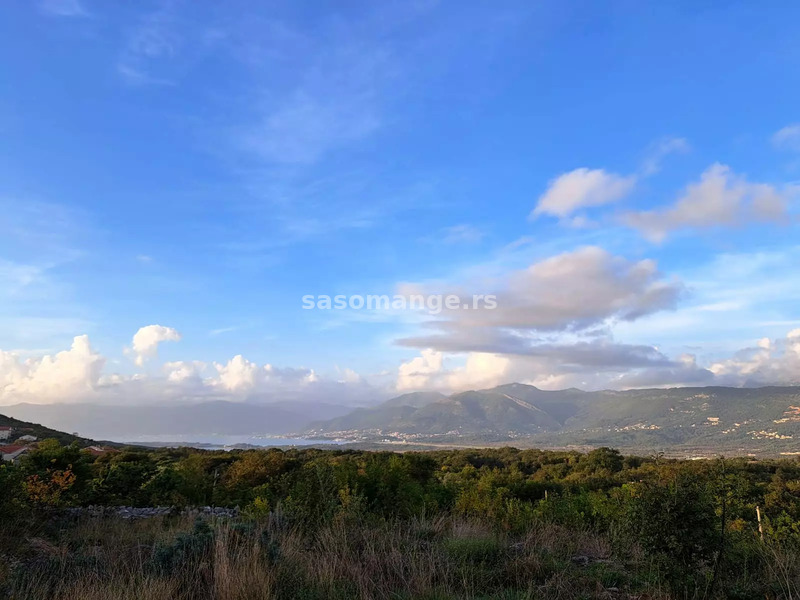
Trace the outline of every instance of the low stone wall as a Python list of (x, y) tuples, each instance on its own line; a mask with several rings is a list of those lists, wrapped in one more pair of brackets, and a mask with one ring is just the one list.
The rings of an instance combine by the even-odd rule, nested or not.
[(221, 517), (234, 518), (238, 516), (240, 512), (238, 508), (211, 507), (210, 506), (181, 508), (175, 507), (142, 507), (120, 506), (90, 506), (86, 507), (76, 507), (64, 509), (69, 516), (118, 517), (125, 519), (139, 519), (173, 515), (201, 517)]

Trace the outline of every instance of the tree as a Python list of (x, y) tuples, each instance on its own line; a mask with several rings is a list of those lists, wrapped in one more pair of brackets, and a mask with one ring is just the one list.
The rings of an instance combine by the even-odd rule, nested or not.
[(671, 473), (663, 472), (662, 479), (623, 486), (623, 492), (628, 494), (623, 518), (632, 536), (639, 541), (645, 551), (654, 556), (663, 558), (665, 567), (678, 580), (685, 575), (693, 572), (702, 562), (709, 561), (717, 550), (719, 534), (713, 496), (706, 479), (684, 471)]
[(76, 443), (65, 446), (61, 446), (57, 439), (49, 439), (41, 442), (37, 448), (22, 458), (21, 467), (23, 478), (23, 488), (29, 500), (36, 505), (66, 505), (78, 503), (84, 496), (91, 480), (91, 468), (87, 457)]

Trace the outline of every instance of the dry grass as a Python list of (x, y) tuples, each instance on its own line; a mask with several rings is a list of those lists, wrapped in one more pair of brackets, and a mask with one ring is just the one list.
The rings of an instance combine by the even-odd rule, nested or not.
[[(353, 599), (374, 600), (480, 598), (576, 600), (586, 598), (666, 600), (670, 595), (639, 575), (649, 567), (638, 559), (635, 550), (617, 556), (607, 538), (592, 532), (570, 529), (555, 524), (539, 523), (521, 537), (500, 533), (482, 522), (440, 516), (430, 520), (418, 519), (396, 524), (384, 522), (365, 523), (342, 518), (309, 534), (287, 527), (281, 519), (238, 523), (214, 522), (210, 529), (198, 528), (186, 518), (156, 518), (133, 522), (111, 519), (92, 518), (63, 526), (55, 540), (29, 539), (24, 563), (7, 580), (8, 597), (14, 600), (159, 600)], [(779, 591), (775, 598), (797, 599), (797, 558), (773, 547), (770, 563)], [(4, 586), (0, 575), (0, 599)]]
[(760, 548), (764, 558), (767, 574), (774, 583), (781, 598), (788, 600), (796, 600), (800, 598), (800, 554), (788, 550), (780, 544), (773, 541), (767, 540)]

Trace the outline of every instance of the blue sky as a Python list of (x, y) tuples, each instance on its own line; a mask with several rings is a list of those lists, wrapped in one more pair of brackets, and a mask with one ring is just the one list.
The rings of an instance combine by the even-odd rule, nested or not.
[[(244, 379), (267, 363), (290, 373), (313, 373), (312, 382), (357, 383), (363, 393), (420, 387), (455, 388), (518, 379), (545, 385), (611, 386), (794, 380), (793, 331), (800, 327), (797, 204), (800, 175), (800, 47), (795, 38), (800, 9), (795, 2), (772, 3), (768, 10), (748, 2), (339, 2), (163, 2), (112, 3), (86, 0), (49, 0), (0, 4), (0, 350), (0, 384), (9, 402), (66, 378), (82, 393), (147, 376), (154, 387), (167, 386), (180, 361), (199, 388), (217, 385), (232, 357), (242, 354)], [(408, 283), (435, 294), (453, 290), (498, 294), (508, 302), (491, 318), (302, 310), (301, 295), (394, 293)], [(631, 363), (567, 356), (584, 343), (599, 354), (650, 347), (659, 355)], [(90, 365), (70, 354), (49, 374), (40, 369), (42, 356), (65, 351), (83, 334), (91, 340)], [(551, 286), (582, 300), (551, 325), (539, 318), (561, 302)], [(154, 328), (145, 360), (136, 361), (132, 335), (151, 324)], [(766, 359), (755, 342), (772, 339)], [(609, 297), (580, 281), (593, 278)], [(653, 285), (670, 293), (653, 301)]]

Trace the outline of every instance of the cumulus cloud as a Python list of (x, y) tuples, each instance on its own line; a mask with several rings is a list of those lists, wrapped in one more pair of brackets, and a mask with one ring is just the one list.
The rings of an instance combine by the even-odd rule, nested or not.
[(467, 355), (466, 361), (463, 367), (454, 368), (447, 377), (447, 387), (454, 390), (467, 389), (476, 389), (492, 387), (506, 381), (509, 376), (512, 365), (512, 359), (507, 356), (490, 353), (473, 352)]
[(53, 356), (47, 355), (37, 359), (22, 360), (18, 354), (0, 350), (0, 401), (16, 399), (19, 401), (40, 402), (74, 398), (81, 395), (93, 393), (96, 389), (106, 360), (92, 349), (88, 336), (82, 335), (74, 338), (71, 348)]
[(532, 219), (545, 214), (557, 217), (565, 224), (574, 227), (585, 227), (592, 223), (583, 215), (572, 216), (581, 209), (608, 205), (619, 201), (630, 194), (638, 182), (659, 172), (664, 159), (671, 154), (688, 152), (690, 148), (688, 141), (680, 137), (664, 137), (651, 144), (645, 154), (639, 173), (626, 176), (600, 169), (578, 168), (562, 174), (549, 182), (548, 189), (539, 197), (537, 205), (528, 217)]
[[(472, 294), (495, 295), (496, 306), (493, 310), (482, 305), (470, 310), (459, 309), (443, 311), (439, 319), (426, 323), (433, 333), (399, 339), (401, 345), (450, 351), (529, 354), (542, 332), (583, 331), (615, 321), (631, 321), (646, 315), (674, 307), (684, 288), (680, 282), (663, 278), (653, 260), (631, 261), (611, 254), (598, 247), (586, 247), (537, 262), (527, 268), (509, 273), (500, 281), (470, 284), (470, 292), (459, 291), (462, 297)], [(408, 295), (434, 292), (423, 285), (405, 285), (398, 291)], [(457, 292), (449, 289), (446, 294)]]
[(640, 232), (651, 241), (662, 242), (672, 231), (689, 228), (693, 229), (740, 225), (749, 222), (780, 222), (787, 219), (788, 197), (769, 184), (748, 182), (745, 177), (737, 175), (727, 166), (717, 163), (708, 168), (701, 176), (699, 181), (688, 186), (683, 194), (673, 206), (659, 210), (631, 212), (623, 216), (623, 221)]
[(171, 402), (195, 402), (216, 400), (270, 402), (283, 401), (340, 403), (357, 405), (383, 398), (382, 393), (352, 369), (345, 369), (343, 377), (331, 378), (321, 377), (312, 369), (304, 367), (279, 367), (269, 364), (259, 364), (238, 355), (223, 363), (208, 363), (201, 361), (174, 361), (163, 363), (159, 374), (138, 374), (102, 373), (107, 359), (92, 349), (87, 335), (75, 337), (71, 348), (51, 356), (24, 359), (20, 353), (0, 350), (0, 406), (21, 403), (97, 402), (119, 404), (141, 404)]
[[(218, 377), (209, 379), (206, 382), (232, 393), (244, 393), (257, 392), (267, 385), (283, 385), (300, 386), (320, 382), (319, 378), (313, 369), (303, 368), (279, 368), (270, 364), (260, 365), (245, 358), (241, 355), (237, 355), (224, 364), (213, 363)], [(351, 382), (355, 382), (360, 380), (357, 373), (350, 371)]]
[(772, 137), (772, 142), (775, 147), (783, 149), (787, 149), (796, 151), (800, 151), (800, 123), (788, 125), (777, 131)]
[(785, 338), (778, 340), (763, 338), (757, 342), (756, 346), (742, 350), (730, 359), (714, 363), (710, 368), (717, 380), (730, 385), (800, 384), (800, 329), (795, 329), (788, 332)]
[(134, 361), (137, 366), (142, 366), (146, 360), (157, 356), (158, 347), (160, 343), (170, 341), (180, 341), (182, 336), (179, 332), (172, 328), (159, 325), (149, 325), (139, 329), (133, 337), (131, 350), (134, 356)]
[(250, 390), (266, 379), (266, 374), (265, 369), (246, 359), (241, 355), (237, 355), (224, 364), (215, 363), (215, 367), (219, 375), (219, 385), (227, 390), (237, 392), (235, 391)]
[[(666, 381), (670, 382), (687, 380), (687, 368), (682, 357), (674, 361), (652, 346), (618, 343), (607, 337), (591, 340), (544, 342), (527, 346), (525, 354), (506, 354), (491, 352), (470, 352), (460, 358), (456, 353), (447, 354), (431, 349), (424, 350), (421, 356), (402, 364), (398, 371), (397, 387), (404, 390), (417, 389), (433, 389), (451, 391), (492, 387), (505, 383), (517, 382), (526, 383), (545, 389), (561, 389), (571, 387), (590, 389), (637, 387), (629, 377), (652, 378), (651, 386)], [(408, 371), (413, 371), (414, 377), (408, 378)], [(436, 361), (428, 360), (435, 355)]]
[(421, 351), (421, 355), (401, 364), (398, 371), (398, 375), (396, 386), (398, 390), (422, 389), (430, 386), (431, 379), (442, 370), (442, 361), (443, 357), (442, 353), (431, 349)]
[[(696, 355), (685, 353), (672, 359), (654, 347), (619, 343), (607, 338), (569, 343), (542, 343), (527, 355), (509, 355), (475, 352), (463, 356), (427, 349), (421, 355), (402, 364), (398, 371), (397, 387), (402, 390), (431, 389), (449, 392), (492, 387), (509, 382), (527, 383), (543, 389), (554, 390), (575, 387), (586, 390), (720, 385), (739, 387), (800, 384), (800, 329), (794, 329), (781, 339), (762, 338), (752, 347), (742, 349), (729, 358), (704, 365), (699, 364)], [(408, 379), (409, 370), (413, 372), (414, 378)]]
[(429, 390), (453, 391), (491, 387), (507, 381), (510, 374), (511, 358), (497, 354), (476, 352), (468, 354), (464, 364), (460, 366), (448, 367), (444, 364), (443, 353), (430, 349), (422, 350), (420, 356), (413, 358), (399, 366), (396, 387), (398, 391)]
[(565, 218), (582, 208), (601, 206), (615, 202), (626, 196), (633, 188), (637, 179), (633, 176), (627, 177), (608, 172), (602, 169), (579, 168), (563, 174), (551, 181), (547, 190), (540, 196), (536, 208), (531, 212), (530, 217), (535, 218), (544, 214)]
[(340, 371), (340, 378), (337, 380), (341, 383), (357, 383), (361, 382), (362, 378), (358, 373), (348, 367)]
[(163, 365), (163, 371), (168, 381), (176, 383), (180, 383), (190, 381), (201, 381), (203, 372), (207, 369), (207, 363), (200, 361), (175, 361), (173, 362), (168, 362)]
[[(455, 391), (486, 388), (509, 382), (528, 383), (544, 389), (619, 389), (692, 385), (724, 385), (743, 386), (800, 383), (800, 329), (795, 329), (779, 340), (762, 339), (755, 345), (709, 365), (699, 365), (695, 356), (687, 353), (671, 359), (654, 346), (619, 343), (606, 334), (570, 340), (541, 341), (528, 347), (525, 354), (507, 354), (500, 352), (448, 352), (428, 347), (398, 367), (393, 391), (428, 390)], [(70, 349), (51, 355), (24, 360), (16, 353), (0, 351), (0, 404), (74, 402), (134, 403), (193, 402), (213, 400), (256, 401), (338, 402), (353, 405), (373, 403), (390, 395), (389, 387), (374, 387), (349, 368), (334, 380), (320, 377), (311, 368), (278, 368), (268, 364), (260, 365), (238, 355), (226, 362), (209, 364), (201, 361), (165, 362), (161, 376), (102, 374), (106, 359), (92, 348), (87, 335), (75, 337)]]

